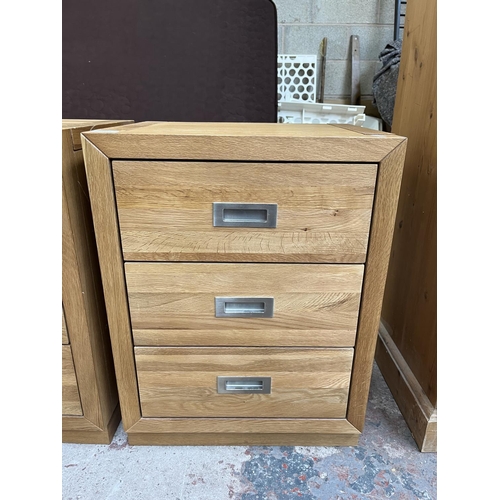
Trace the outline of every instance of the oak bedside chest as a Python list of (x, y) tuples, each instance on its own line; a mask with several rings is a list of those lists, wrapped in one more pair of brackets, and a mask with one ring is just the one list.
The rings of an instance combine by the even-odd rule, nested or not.
[(200, 445), (356, 445), (363, 427), (406, 145), (406, 138), (351, 126), (231, 123), (147, 123), (83, 133), (83, 146), (124, 428), (131, 444)]
[(62, 441), (81, 443), (110, 443), (120, 419), (118, 400), (101, 280), (87, 188), (80, 133), (84, 131), (133, 122), (96, 120), (62, 120), (62, 361)]

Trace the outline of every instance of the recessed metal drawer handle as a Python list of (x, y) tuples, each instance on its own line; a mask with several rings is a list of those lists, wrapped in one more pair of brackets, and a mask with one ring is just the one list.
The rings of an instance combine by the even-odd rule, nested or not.
[(213, 205), (213, 227), (248, 227), (271, 228), (276, 228), (277, 224), (277, 204), (241, 203), (227, 203), (215, 202)]
[(217, 376), (217, 393), (237, 393), (254, 394), (258, 393), (263, 394), (271, 394), (271, 377), (239, 377)]
[(274, 310), (274, 298), (270, 297), (215, 297), (215, 317), (247, 318), (252, 317), (268, 318), (272, 318)]

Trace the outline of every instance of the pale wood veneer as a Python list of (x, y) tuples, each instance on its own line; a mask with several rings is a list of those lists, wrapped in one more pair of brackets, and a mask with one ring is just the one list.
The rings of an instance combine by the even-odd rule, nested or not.
[[(352, 349), (221, 348), (155, 348), (137, 347), (135, 354), (142, 413), (143, 417), (259, 417), (302, 418), (341, 418), (345, 417), (353, 353)], [(272, 377), (271, 394), (217, 394), (216, 376), (247, 377)]]
[[(406, 144), (406, 138), (356, 127), (312, 125), (148, 123), (83, 134), (83, 143), (89, 186), (125, 430), (131, 444), (210, 444), (355, 445), (363, 425)], [(211, 201), (209, 194), (246, 193), (246, 201), (257, 201), (258, 191), (253, 180), (245, 191), (241, 176), (250, 171), (269, 176), (271, 187), (263, 179), (257, 188), (267, 190), (292, 207), (301, 207), (316, 231), (332, 232), (330, 252), (312, 244), (290, 253), (297, 241), (283, 239), (285, 249), (259, 252), (250, 244), (249, 229), (236, 229), (225, 234), (239, 234), (244, 243), (232, 254), (217, 242), (218, 233), (206, 225)], [(220, 323), (206, 312), (216, 290), (266, 292), (264, 274), (245, 271), (264, 266), (272, 274), (274, 267), (290, 266), (290, 272), (276, 274), (272, 279), (281, 302), (292, 301), (304, 314), (290, 322), (276, 312), (280, 333), (260, 327), (262, 319), (249, 321), (234, 329), (235, 319)], [(281, 403), (273, 407), (272, 395), (230, 395), (225, 401), (238, 401), (226, 409), (215, 393), (215, 379), (221, 367), (252, 373), (258, 368), (278, 376), (276, 396)], [(331, 334), (323, 332), (315, 343), (310, 325), (324, 327), (325, 316), (316, 322), (306, 313), (317, 301), (332, 310)], [(322, 342), (353, 342), (353, 305), (362, 275), (361, 298), (353, 349), (325, 349)], [(345, 272), (357, 267), (358, 280), (350, 278), (331, 288), (336, 278), (326, 270), (346, 260)], [(325, 209), (336, 208), (331, 193), (338, 193), (346, 210), (338, 221), (325, 222)], [(287, 419), (281, 417), (291, 410), (283, 402), (288, 398), (309, 417)], [(299, 196), (295, 201), (273, 176), (284, 181), (288, 171)], [(284, 221), (292, 232), (300, 226), (297, 214), (284, 210)], [(341, 246), (334, 244), (336, 230), (360, 236)], [(293, 299), (294, 273), (311, 266), (298, 280), (301, 289)], [(341, 181), (360, 189), (335, 188), (327, 168)], [(185, 237), (191, 223), (204, 248), (194, 246), (195, 238)], [(225, 173), (232, 177), (223, 190), (216, 191)], [(244, 333), (256, 332), (255, 343), (244, 341)], [(300, 329), (307, 328), (304, 347), (300, 346)], [(210, 185), (210, 167), (220, 177)], [(207, 260), (222, 262), (187, 264), (188, 260)], [(237, 273), (218, 272), (233, 265)], [(252, 231), (262, 241), (262, 231)], [(316, 272), (315, 266), (323, 266), (323, 273)], [(319, 294), (308, 302), (307, 294)], [(350, 327), (342, 334), (346, 319)], [(140, 258), (151, 262), (129, 262)], [(358, 182), (352, 172), (361, 173)], [(299, 403), (302, 397), (312, 405)], [(248, 168), (237, 169), (242, 161)], [(179, 214), (189, 213), (189, 221)], [(175, 289), (179, 295), (176, 308)]]
[(83, 415), (78, 389), (71, 349), (70, 345), (64, 345), (62, 348), (62, 411), (63, 415)]
[(401, 195), (396, 217), (396, 225), (383, 305), (378, 347), (377, 362), (421, 451), (437, 452), (437, 207), (437, 0), (432, 0), (409, 1), (406, 13), (402, 52), (392, 130), (408, 137), (408, 146), (401, 188)]
[[(193, 261), (320, 262), (338, 262), (361, 263), (365, 261), (377, 168), (374, 164), (340, 164), (185, 162), (151, 162), (113, 161), (114, 181), (124, 259), (130, 261)], [(243, 232), (230, 228), (212, 227), (212, 205), (213, 201), (247, 203), (278, 203), (278, 224), (275, 230), (248, 228)]]
[(64, 308), (62, 311), (62, 344), (65, 345), (65, 344), (69, 344), (69, 339), (67, 331), (66, 321), (64, 315)]
[(112, 122), (101, 120), (63, 120), (62, 125), (62, 265), (63, 345), (63, 392), (62, 442), (110, 443), (119, 421), (119, 407), (101, 281), (81, 145), (81, 132), (130, 122)]
[[(364, 267), (357, 265), (330, 265), (252, 264), (126, 263), (125, 268), (133, 335), (135, 345), (173, 345), (284, 346), (290, 345), (305, 346), (332, 346), (343, 347), (354, 346)], [(274, 297), (274, 313), (272, 318), (215, 318), (215, 296)]]

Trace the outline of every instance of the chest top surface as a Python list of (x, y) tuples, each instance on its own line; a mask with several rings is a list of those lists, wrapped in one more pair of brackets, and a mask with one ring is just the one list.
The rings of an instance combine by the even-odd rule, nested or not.
[(393, 134), (347, 125), (224, 123), (152, 122), (145, 122), (84, 132), (85, 137), (110, 159), (174, 159), (244, 161), (326, 161), (379, 162), (406, 139)]

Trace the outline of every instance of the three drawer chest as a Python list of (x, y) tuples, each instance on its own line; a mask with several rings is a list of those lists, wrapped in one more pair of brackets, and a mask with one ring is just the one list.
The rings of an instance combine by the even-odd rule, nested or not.
[(349, 125), (148, 122), (84, 133), (82, 141), (123, 422), (130, 444), (197, 445), (356, 445), (363, 427), (406, 146), (406, 138)]

